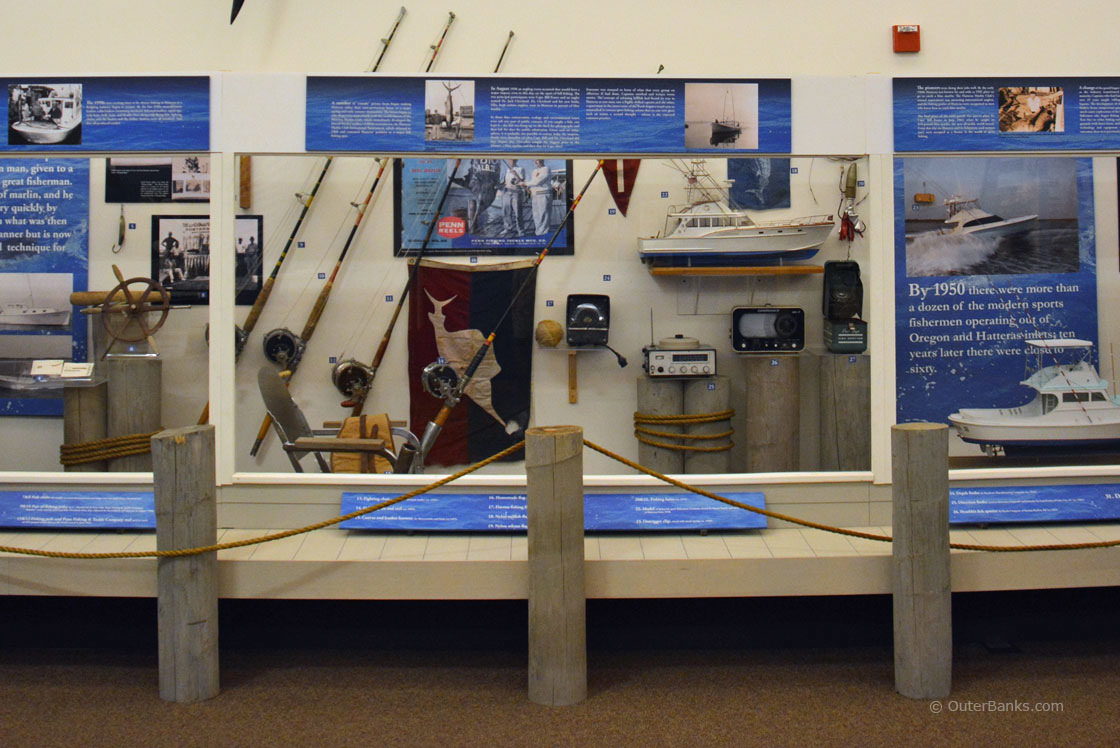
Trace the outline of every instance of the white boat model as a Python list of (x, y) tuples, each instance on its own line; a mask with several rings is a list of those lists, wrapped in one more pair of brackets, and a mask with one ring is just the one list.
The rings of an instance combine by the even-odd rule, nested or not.
[(1037, 227), (1038, 215), (1027, 215), (1006, 219), (986, 211), (980, 208), (978, 199), (952, 196), (945, 200), (947, 211), (945, 227), (939, 232), (945, 234), (980, 234), (994, 236), (1009, 236), (1029, 232)]
[(832, 230), (834, 222), (831, 214), (763, 222), (753, 220), (748, 212), (731, 206), (728, 196), (730, 181), (719, 183), (707, 172), (702, 161), (694, 161), (687, 165), (675, 161), (672, 165), (684, 174), (688, 181), (687, 205), (669, 207), (664, 231), (655, 237), (639, 238), (639, 255), (644, 261), (672, 265), (770, 265), (807, 259), (815, 255)]
[(37, 326), (42, 325), (65, 325), (69, 323), (71, 315), (71, 309), (38, 308), (16, 303), (0, 306), (0, 324), (9, 325)]
[[(1020, 383), (1037, 391), (1035, 398), (1024, 406), (1008, 408), (962, 409), (947, 418), (962, 440), (980, 445), (986, 454), (992, 455), (1012, 451), (1080, 449), (1120, 446), (1120, 398), (1108, 395), (1109, 381), (1101, 378), (1089, 358), (1093, 343), (1084, 340), (1068, 339), (1024, 340), (1034, 361), (1033, 367), (1028, 363), (1029, 376)], [(1066, 351), (1073, 351), (1076, 361), (1044, 365), (1044, 358), (1051, 357), (1056, 361)]]

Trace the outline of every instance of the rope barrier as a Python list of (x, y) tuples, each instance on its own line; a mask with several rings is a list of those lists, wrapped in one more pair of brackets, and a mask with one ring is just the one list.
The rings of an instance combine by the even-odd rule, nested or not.
[(168, 550), (104, 553), (75, 553), (47, 551), (14, 547), (0, 545), (0, 552), (55, 558), (88, 559), (164, 558), (187, 556), (259, 544), (321, 529), (351, 519), (378, 511), (452, 482), (521, 449), (525, 444), (521, 441), (483, 460), (425, 486), (371, 506), (310, 525), (249, 539), (194, 548)]
[[(0, 552), (41, 557), (79, 559), (116, 559), (180, 557), (218, 551), (264, 543), (314, 531), (383, 509), (443, 486), (476, 471), (521, 449), (525, 444), (521, 441), (481, 461), (422, 487), (374, 505), (310, 525), (253, 538), (196, 548), (149, 551), (102, 553), (76, 553), (39, 550), (0, 545)], [(682, 489), (737, 508), (804, 527), (847, 536), (889, 543), (894, 541), (891, 536), (838, 527), (806, 520), (782, 513), (749, 505), (686, 483), (643, 466), (590, 441), (584, 439), (585, 446), (635, 470)], [(1107, 548), (1120, 546), (1120, 540), (1083, 543), (1012, 546), (950, 543), (951, 549), (993, 552), (1018, 552), (1076, 550)]]
[[(645, 467), (588, 440), (584, 440), (585, 446), (638, 471), (690, 492), (742, 509), (775, 519), (810, 528), (843, 535), (884, 542), (893, 542), (893, 537), (885, 535), (854, 530), (813, 522), (770, 510), (763, 509), (730, 499), (683, 482)], [(1012, 552), (1074, 550), (1104, 548), (1120, 546), (1120, 540), (1084, 543), (1019, 546), (1004, 546), (954, 543), (950, 543), (951, 549), (995, 552)]]

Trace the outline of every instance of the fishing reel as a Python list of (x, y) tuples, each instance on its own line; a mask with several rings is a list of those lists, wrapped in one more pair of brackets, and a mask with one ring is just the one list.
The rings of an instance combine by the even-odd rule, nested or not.
[[(234, 333), (235, 337), (235, 358), (239, 358), (247, 342), (249, 334), (239, 326), (235, 325)], [(204, 338), (207, 345), (209, 345), (209, 323), (204, 326)]]
[(306, 344), (302, 338), (286, 328), (279, 328), (268, 332), (264, 337), (262, 343), (264, 355), (269, 361), (282, 367), (291, 369), (297, 367), (304, 352)]
[(460, 379), (459, 375), (451, 365), (442, 360), (438, 360), (425, 367), (422, 371), (420, 381), (424, 391), (438, 399), (447, 401), (457, 396), (457, 390)]
[(375, 369), (354, 359), (347, 359), (334, 365), (331, 375), (332, 383), (340, 393), (350, 398), (357, 397), (368, 391), (372, 385), (375, 375)]

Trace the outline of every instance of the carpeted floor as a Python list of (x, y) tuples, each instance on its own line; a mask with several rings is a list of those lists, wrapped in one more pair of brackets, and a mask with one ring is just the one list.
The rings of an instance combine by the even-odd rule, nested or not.
[[(844, 609), (818, 609), (819, 642), (779, 642), (791, 609), (800, 621), (812, 611), (811, 602), (657, 601), (589, 605), (589, 696), (583, 704), (564, 708), (543, 707), (526, 699), (526, 651), (510, 638), (521, 624), (520, 605), (447, 603), (418, 608), (304, 605), (226, 606), (227, 624), (258, 630), (258, 639), (227, 637), (221, 658), (222, 693), (210, 701), (192, 705), (169, 704), (158, 699), (156, 652), (149, 639), (124, 648), (88, 631), (88, 602), (76, 601), (71, 622), (81, 648), (45, 647), (33, 632), (0, 625), (9, 645), (0, 649), (0, 746), (541, 746), (940, 745), (1113, 745), (1120, 722), (1120, 636), (1115, 629), (1114, 593), (1099, 593), (1090, 600), (1111, 610), (1097, 610), (1098, 627), (1067, 625), (1087, 617), (1070, 608), (1058, 627), (1077, 636), (1054, 636), (1054, 630), (1016, 613), (1017, 597), (962, 601), (952, 697), (936, 706), (895, 694), (891, 650), (877, 625), (868, 639), (849, 646), (830, 634), (881, 618), (882, 600), (846, 601)], [(723, 637), (709, 649), (710, 628), (720, 616), (769, 616), (752, 641)], [(428, 620), (428, 648), (361, 617), (371, 612), (390, 613), (403, 625), (414, 615)], [(147, 601), (128, 601), (102, 610), (124, 614), (115, 622), (119, 631), (148, 630)], [(6, 609), (32, 621), (56, 620), (63, 601), (7, 601)], [(1042, 596), (1041, 609), (1083, 598)], [(679, 633), (651, 649), (652, 631)], [(643, 628), (641, 622), (671, 611), (675, 617)], [(297, 609), (306, 635), (282, 613)], [(453, 613), (469, 612), (471, 636)], [(970, 611), (997, 626), (987, 629), (965, 614)], [(619, 639), (610, 631), (636, 630), (637, 638)], [(370, 630), (374, 638), (357, 640), (354, 633)], [(987, 646), (969, 639), (982, 630)], [(853, 626), (831, 618), (840, 611)], [(283, 634), (286, 647), (268, 633)]]

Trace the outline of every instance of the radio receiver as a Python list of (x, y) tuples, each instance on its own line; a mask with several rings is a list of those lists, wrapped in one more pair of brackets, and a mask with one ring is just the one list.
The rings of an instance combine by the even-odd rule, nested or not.
[(738, 353), (763, 353), (796, 352), (804, 349), (804, 310), (800, 308), (763, 306), (761, 307), (735, 307), (732, 312), (732, 339), (733, 349)]
[(644, 360), (643, 368), (650, 377), (666, 378), (699, 377), (716, 376), (716, 351), (712, 348), (700, 345), (698, 339), (677, 335), (671, 338), (664, 338), (657, 344), (643, 347)]

